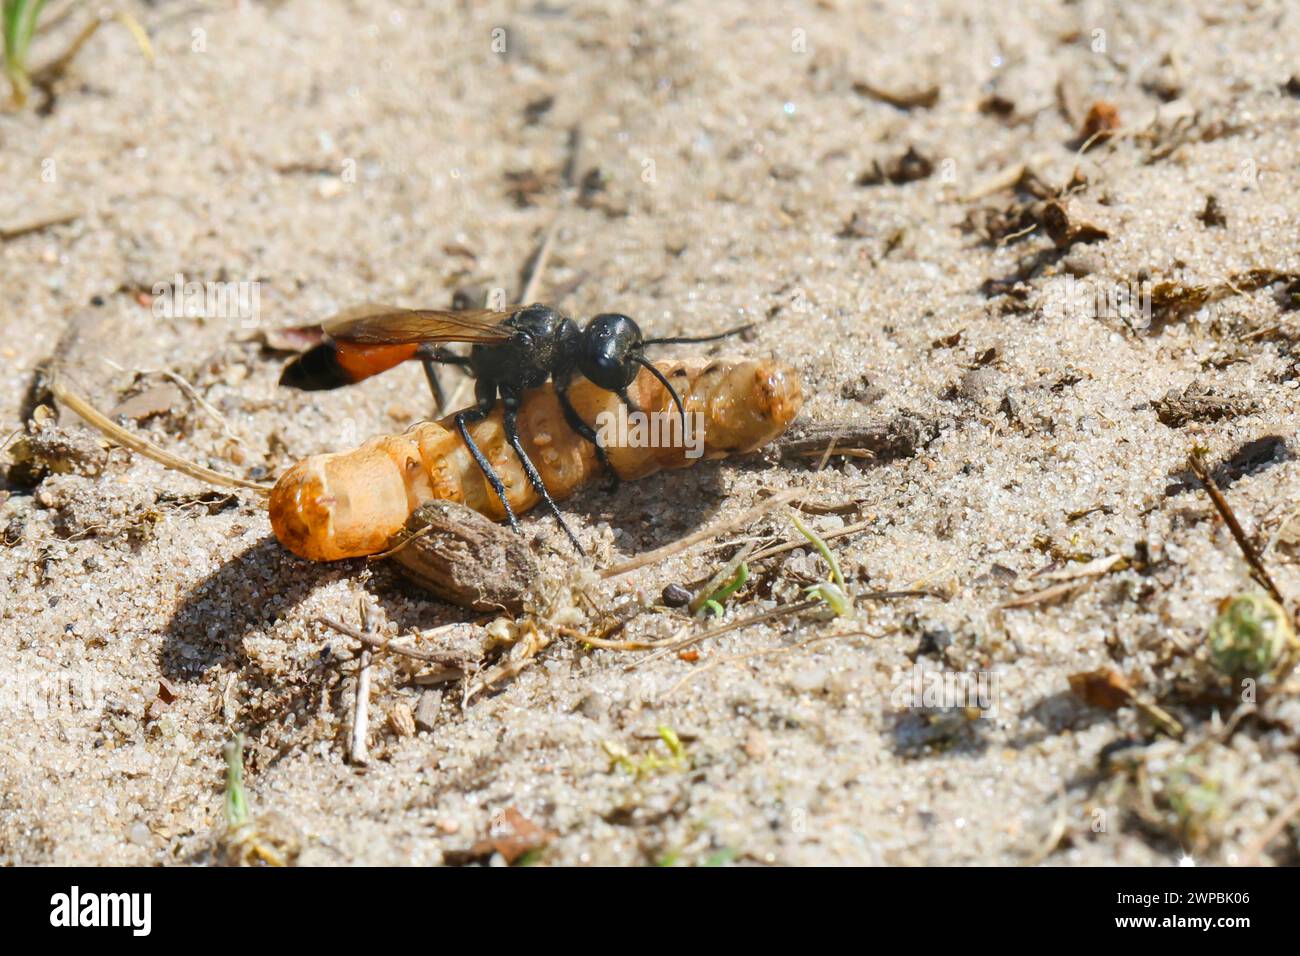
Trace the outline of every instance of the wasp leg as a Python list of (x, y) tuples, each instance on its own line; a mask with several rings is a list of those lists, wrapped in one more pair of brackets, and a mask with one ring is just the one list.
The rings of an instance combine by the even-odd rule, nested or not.
[(434, 359), (422, 358), (421, 362), (434, 399), (435, 414), (442, 415), (445, 404), (445, 396), (436, 372)]
[(490, 414), (495, 404), (496, 387), (494, 383), (484, 380), (479, 380), (476, 385), (478, 407), (460, 412), (455, 415), (454, 421), (463, 441), (504, 507), (509, 522), (515, 533), (522, 534), (517, 518), (510, 504), (502, 481), (469, 433), (467, 425), (481, 421)]
[(554, 386), (556, 395), (568, 424), (579, 436), (593, 445), (599, 462), (611, 478), (606, 490), (611, 493), (618, 489), (621, 479), (610, 463), (606, 450), (599, 441), (596, 432), (579, 415), (570, 400), (567, 393), (570, 381), (557, 379)]
[(535, 467), (525, 452), (518, 433), (517, 422), (517, 414), (521, 399), (520, 393), (513, 389), (502, 389), (503, 423), (507, 439), (515, 451), (523, 467), (526, 476), (533, 488), (540, 496), (580, 555), (585, 556), (585, 552), (576, 536), (565, 521), (557, 505), (551, 497)]
[(435, 364), (450, 364), (468, 368), (470, 362), (469, 358), (457, 355), (442, 347), (425, 347), (421, 348), (419, 354), (423, 368), (434, 398), (436, 413), (440, 415), (444, 412), (446, 401), (445, 395), (436, 373)]

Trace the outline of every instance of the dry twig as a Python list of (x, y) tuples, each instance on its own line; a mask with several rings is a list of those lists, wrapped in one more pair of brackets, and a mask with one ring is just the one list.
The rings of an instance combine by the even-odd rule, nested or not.
[(271, 486), (225, 475), (180, 457), (130, 432), (113, 422), (79, 394), (66, 386), (55, 372), (51, 377), (49, 388), (57, 402), (70, 409), (112, 441), (166, 467), (202, 481), (221, 486), (251, 490), (264, 497), (270, 496)]
[(807, 600), (795, 604), (776, 608), (730, 622), (684, 638), (669, 641), (653, 653), (641, 658), (625, 667), (625, 672), (629, 672), (649, 662), (671, 653), (676, 652), (730, 632), (753, 625), (783, 618), (823, 604), (820, 600)]
[[(354, 713), (351, 737), (350, 759), (353, 764), (363, 766), (368, 763), (368, 750), (367, 746), (371, 673), (373, 652), (368, 645), (361, 651), (355, 689)], [(369, 612), (363, 598), (359, 602), (359, 609), (362, 631), (368, 634), (372, 631)]]
[(770, 510), (795, 498), (798, 493), (798, 489), (788, 489), (770, 497), (739, 515), (722, 521), (618, 565), (604, 569), (599, 574), (604, 578), (614, 577), (650, 565), (658, 563), (699, 543), (745, 525)]
[(1279, 606), (1286, 607), (1286, 601), (1269, 574), (1260, 557), (1239, 523), (1231, 507), (1208, 471), (1202, 450), (1194, 450), (1190, 457), (1190, 465), (1191, 469), (1206, 491), (1214, 505), (1230, 531), (1235, 541), (1252, 570), (1257, 582), (1266, 589)]

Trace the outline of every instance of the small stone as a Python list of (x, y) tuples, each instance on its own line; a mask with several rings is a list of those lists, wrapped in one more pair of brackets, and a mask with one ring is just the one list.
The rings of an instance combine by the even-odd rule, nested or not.
[(813, 693), (823, 689), (827, 680), (828, 672), (825, 668), (815, 667), (800, 672), (792, 676), (788, 682), (790, 688), (800, 693)]
[(691, 599), (691, 592), (677, 583), (670, 583), (662, 590), (661, 600), (664, 605), (670, 607), (682, 607), (688, 605)]
[(417, 729), (424, 732), (432, 732), (436, 726), (442, 702), (442, 692), (435, 690), (426, 690), (421, 694), (414, 717), (414, 724)]
[(157, 698), (149, 703), (145, 711), (145, 719), (146, 723), (153, 723), (159, 720), (169, 710), (169, 705), (162, 698)]
[(409, 737), (414, 736), (416, 729), (415, 719), (410, 707), (404, 703), (398, 703), (393, 706), (388, 715), (388, 724), (391, 730), (399, 737)]
[(152, 842), (152, 834), (148, 826), (142, 822), (136, 822), (129, 828), (127, 836), (128, 840), (135, 845), (146, 846)]
[(995, 369), (988, 366), (969, 370), (963, 374), (956, 390), (958, 397), (984, 408), (991, 413), (997, 407), (999, 400), (998, 387), (1004, 377)]
[(1072, 249), (1068, 255), (1062, 260), (1063, 271), (1077, 278), (1096, 273), (1101, 272), (1104, 267), (1104, 261), (1102, 255), (1094, 249), (1084, 247)]

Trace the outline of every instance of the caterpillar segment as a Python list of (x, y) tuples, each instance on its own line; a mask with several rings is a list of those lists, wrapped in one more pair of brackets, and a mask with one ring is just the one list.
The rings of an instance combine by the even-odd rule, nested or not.
[[(456, 501), (499, 521), (506, 517), (502, 505), (457, 432), (453, 416), (416, 425), (401, 434), (372, 439), (354, 450), (310, 456), (281, 475), (270, 496), (269, 515), (277, 539), (290, 551), (310, 560), (327, 561), (365, 556), (382, 551), (420, 504), (433, 499)], [(776, 439), (793, 421), (803, 403), (800, 385), (793, 369), (768, 359), (693, 365), (674, 361), (656, 364), (680, 394), (688, 420), (702, 425), (702, 454), (691, 458), (689, 442), (642, 444), (606, 442), (606, 454), (619, 479), (632, 480), (663, 470), (688, 467), (697, 461), (750, 452)], [(551, 382), (527, 394), (519, 414), (519, 430), (525, 447), (553, 498), (560, 501), (603, 476), (595, 448), (568, 426)], [(503, 482), (516, 514), (532, 509), (540, 500), (505, 437), (500, 404), (488, 418), (469, 426), (470, 433)], [(595, 427), (605, 412), (617, 422), (621, 404), (619, 397), (581, 378), (573, 382), (567, 394), (582, 420)], [(665, 387), (644, 368), (627, 391), (638, 407), (662, 424), (679, 414)]]

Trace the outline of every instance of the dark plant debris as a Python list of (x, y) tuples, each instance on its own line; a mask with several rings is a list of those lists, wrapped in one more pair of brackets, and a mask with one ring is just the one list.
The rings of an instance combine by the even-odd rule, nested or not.
[(1248, 398), (1221, 394), (1212, 386), (1194, 382), (1182, 390), (1172, 389), (1152, 404), (1161, 423), (1172, 428), (1179, 428), (1190, 422), (1213, 422), (1242, 416), (1258, 410), (1258, 403)]
[(857, 177), (856, 184), (860, 187), (878, 186), (887, 182), (896, 185), (902, 185), (928, 178), (932, 174), (934, 167), (932, 161), (917, 151), (914, 146), (909, 146), (904, 153), (882, 164), (878, 161), (873, 161), (872, 166)]

